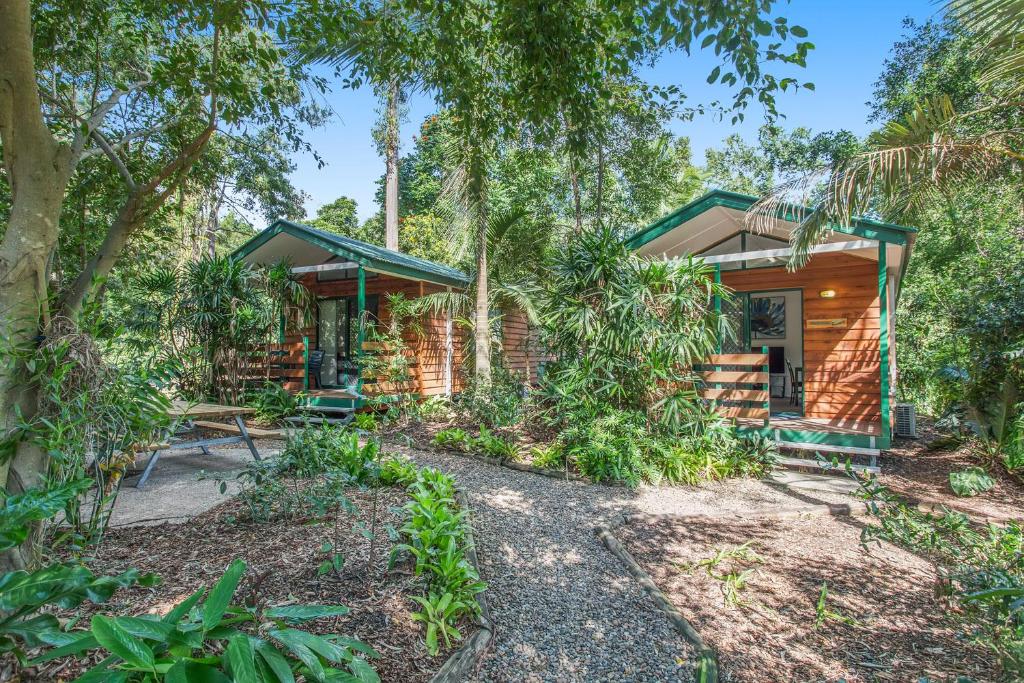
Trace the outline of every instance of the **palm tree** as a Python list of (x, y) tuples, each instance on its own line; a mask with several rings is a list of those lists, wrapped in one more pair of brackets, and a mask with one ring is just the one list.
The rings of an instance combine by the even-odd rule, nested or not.
[(797, 210), (800, 223), (790, 237), (794, 250), (789, 267), (798, 269), (808, 261), (810, 248), (826, 239), (836, 225), (849, 225), (854, 217), (874, 210), (895, 220), (912, 214), (937, 195), (964, 186), (967, 182), (987, 179), (1014, 169), (1024, 170), (1024, 127), (1015, 115), (1024, 112), (1024, 101), (1017, 99), (1024, 89), (1024, 0), (951, 0), (946, 9), (979, 40), (977, 49), (990, 56), (981, 80), (989, 89), (993, 102), (966, 112), (958, 112), (948, 95), (939, 95), (918, 103), (902, 121), (894, 121), (869, 136), (864, 151), (832, 166), (804, 175), (779, 187), (752, 207), (746, 221), (756, 230), (763, 230), (781, 214), (795, 194), (802, 200), (813, 193), (821, 197), (811, 211)]
[[(420, 310), (448, 313), (460, 321), (463, 326), (476, 330), (480, 328), (475, 319), (478, 303), (482, 297), (488, 311), (522, 311), (531, 323), (538, 323), (537, 299), (539, 292), (538, 276), (547, 254), (553, 232), (552, 226), (535, 219), (522, 209), (492, 211), (487, 217), (483, 237), (488, 257), (486, 261), (487, 275), (481, 279), (475, 271), (471, 274), (472, 285), (465, 291), (440, 292), (426, 295), (418, 300)], [(461, 235), (464, 242), (476, 232), (470, 228)], [(481, 297), (478, 282), (486, 282), (486, 293)], [(491, 342), (489, 321), (484, 327)], [(478, 253), (482, 250), (477, 247), (473, 253)]]

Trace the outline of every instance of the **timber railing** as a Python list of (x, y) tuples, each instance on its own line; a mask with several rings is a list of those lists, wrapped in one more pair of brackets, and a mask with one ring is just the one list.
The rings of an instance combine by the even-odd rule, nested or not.
[(695, 368), (703, 383), (698, 392), (700, 397), (710, 402), (716, 412), (726, 418), (762, 420), (765, 427), (769, 427), (770, 407), (769, 383), (770, 379), (767, 347), (762, 347), (762, 353), (738, 354), (714, 354)]
[[(364, 367), (361, 373), (361, 382), (360, 393), (369, 398), (377, 398), (407, 395), (419, 395), (421, 391), (421, 377), (419, 361), (414, 351), (408, 348), (392, 349), (386, 342), (364, 341), (362, 345), (362, 358)], [(373, 358), (370, 362), (365, 362), (369, 358)]]

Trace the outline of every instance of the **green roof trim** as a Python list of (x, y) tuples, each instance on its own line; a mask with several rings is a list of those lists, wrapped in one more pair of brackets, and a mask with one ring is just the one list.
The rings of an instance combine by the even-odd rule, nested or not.
[(335, 255), (352, 261), (370, 270), (437, 284), (464, 287), (469, 286), (470, 277), (461, 271), (438, 263), (318, 229), (283, 219), (278, 219), (267, 228), (234, 251), (231, 257), (244, 258), (279, 234), (284, 233), (306, 241)]
[[(715, 207), (721, 207), (745, 211), (758, 201), (758, 197), (722, 190), (713, 190), (655, 221), (628, 238), (625, 243), (630, 249), (636, 249), (652, 241), (701, 214)], [(851, 226), (835, 226), (835, 231), (904, 246), (908, 244), (907, 234), (917, 233), (916, 228), (887, 223), (868, 218), (856, 218)], [(780, 219), (798, 223), (797, 214), (811, 211), (811, 208), (793, 204), (785, 204)]]

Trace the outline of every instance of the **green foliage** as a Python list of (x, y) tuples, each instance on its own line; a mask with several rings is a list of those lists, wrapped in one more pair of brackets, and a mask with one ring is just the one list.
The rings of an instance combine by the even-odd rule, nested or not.
[(401, 486), (406, 487), (415, 482), (418, 474), (418, 469), (416, 465), (407, 459), (398, 457), (391, 457), (381, 463), (378, 478), (380, 485), (385, 486)]
[(443, 422), (450, 421), (455, 415), (454, 408), (450, 399), (444, 396), (432, 396), (423, 400), (411, 402), (403, 406), (404, 413), (411, 420), (417, 422)]
[(819, 628), (829, 621), (835, 621), (850, 626), (857, 627), (861, 624), (854, 619), (838, 612), (828, 606), (828, 591), (827, 582), (823, 582), (820, 590), (818, 599), (816, 603), (816, 613), (815, 628)]
[(64, 644), (33, 661), (38, 662), (94, 650), (108, 653), (101, 662), (85, 673), (82, 680), (163, 681), (226, 680), (284, 683), (301, 676), (308, 680), (323, 681), (345, 679), (370, 683), (380, 680), (364, 657), (378, 657), (377, 652), (355, 639), (338, 635), (318, 636), (294, 627), (300, 624), (322, 618), (343, 616), (349, 609), (339, 605), (288, 605), (258, 610), (233, 604), (232, 599), (246, 568), (244, 561), (235, 560), (209, 592), (201, 588), (162, 617), (147, 615), (139, 617), (94, 615), (89, 629), (66, 632)]
[(478, 437), (473, 437), (464, 430), (457, 428), (450, 428), (438, 431), (435, 435), (432, 442), (436, 447), (468, 453), (475, 453), (505, 460), (514, 460), (518, 458), (519, 448), (514, 442), (508, 441), (494, 434), (485, 425), (480, 424)]
[(363, 412), (361, 413), (356, 413), (353, 417), (352, 425), (357, 429), (367, 432), (375, 432), (380, 428), (375, 414), (367, 412)]
[(566, 453), (564, 448), (559, 442), (546, 445), (533, 447), (530, 449), (531, 463), (535, 467), (551, 469), (561, 469), (565, 467), (566, 463)]
[(288, 391), (281, 384), (273, 382), (266, 382), (260, 390), (248, 393), (248, 397), (246, 402), (249, 407), (255, 408), (256, 412), (254, 416), (257, 422), (264, 424), (278, 424), (286, 418), (295, 415), (298, 411), (303, 399), (301, 394)]
[(457, 509), (454, 480), (436, 470), (425, 468), (417, 473), (416, 479), (407, 489), (412, 500), (404, 507), (408, 517), (400, 530), (404, 542), (395, 547), (394, 553), (408, 552), (415, 560), (415, 574), (427, 578), (427, 595), (414, 598), (423, 609), (412, 618), (425, 624), (427, 650), (433, 656), (439, 652), (438, 634), (442, 637), (447, 647), (451, 646), (451, 639), (462, 639), (456, 625), (460, 619), (478, 614), (481, 608), (474, 597), (486, 587), (465, 555), (465, 512)]
[(713, 282), (713, 269), (699, 261), (648, 261), (627, 249), (610, 230), (603, 229), (582, 235), (554, 257), (544, 293), (542, 311), (543, 341), (558, 360), (547, 367), (544, 374), (545, 393), (552, 402), (571, 400), (587, 405), (606, 405), (643, 414), (644, 418), (672, 429), (680, 428), (696, 401), (696, 377), (690, 368), (716, 350), (719, 329), (725, 322), (713, 307), (714, 296), (728, 296), (727, 290)]
[(433, 445), (442, 448), (450, 449), (465, 452), (469, 452), (471, 448), (472, 438), (466, 431), (459, 428), (449, 428), (438, 431), (435, 435), (432, 441)]
[(526, 402), (524, 398), (525, 388), (521, 379), (502, 367), (494, 367), (489, 382), (475, 376), (470, 378), (469, 385), (459, 396), (456, 404), (467, 419), (494, 428), (508, 427), (521, 422)]
[(368, 484), (376, 474), (374, 464), (378, 461), (380, 450), (379, 442), (372, 439), (360, 446), (358, 433), (338, 426), (324, 425), (320, 426), (307, 426), (290, 436), (282, 452), (278, 457), (279, 467), (303, 477), (311, 477), (330, 472), (340, 472), (356, 484)]
[(949, 472), (949, 480), (950, 486), (957, 495), (963, 497), (971, 497), (987, 491), (994, 487), (995, 482), (989, 474), (981, 467), (971, 467), (964, 470)]
[[(68, 636), (62, 632), (62, 624), (52, 612), (53, 608), (71, 609), (86, 602), (101, 603), (108, 601), (117, 589), (137, 584), (153, 586), (160, 580), (152, 574), (142, 575), (134, 568), (115, 576), (97, 576), (80, 563), (53, 563), (38, 569), (11, 571), (0, 576), (0, 652), (12, 652), (21, 662), (25, 662), (25, 648), (64, 645)], [(36, 523), (51, 519), (58, 514), (74, 508), (76, 499), (90, 486), (89, 480), (79, 480), (58, 488), (29, 490), (6, 498), (0, 511), (0, 551), (6, 551), (23, 543)]]
[(342, 196), (323, 205), (317, 211), (316, 218), (306, 220), (307, 224), (315, 228), (368, 243), (383, 246), (385, 241), (384, 236), (383, 225), (378, 226), (370, 222), (360, 225), (357, 215), (357, 202), (347, 196)]

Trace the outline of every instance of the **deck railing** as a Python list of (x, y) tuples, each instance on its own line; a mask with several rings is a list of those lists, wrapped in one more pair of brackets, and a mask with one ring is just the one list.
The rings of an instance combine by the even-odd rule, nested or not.
[(717, 354), (709, 356), (706, 362), (695, 367), (704, 384), (698, 391), (701, 398), (709, 401), (717, 413), (729, 419), (749, 419), (762, 420), (765, 427), (769, 427), (770, 407), (768, 347), (762, 347), (762, 353), (740, 354)]

